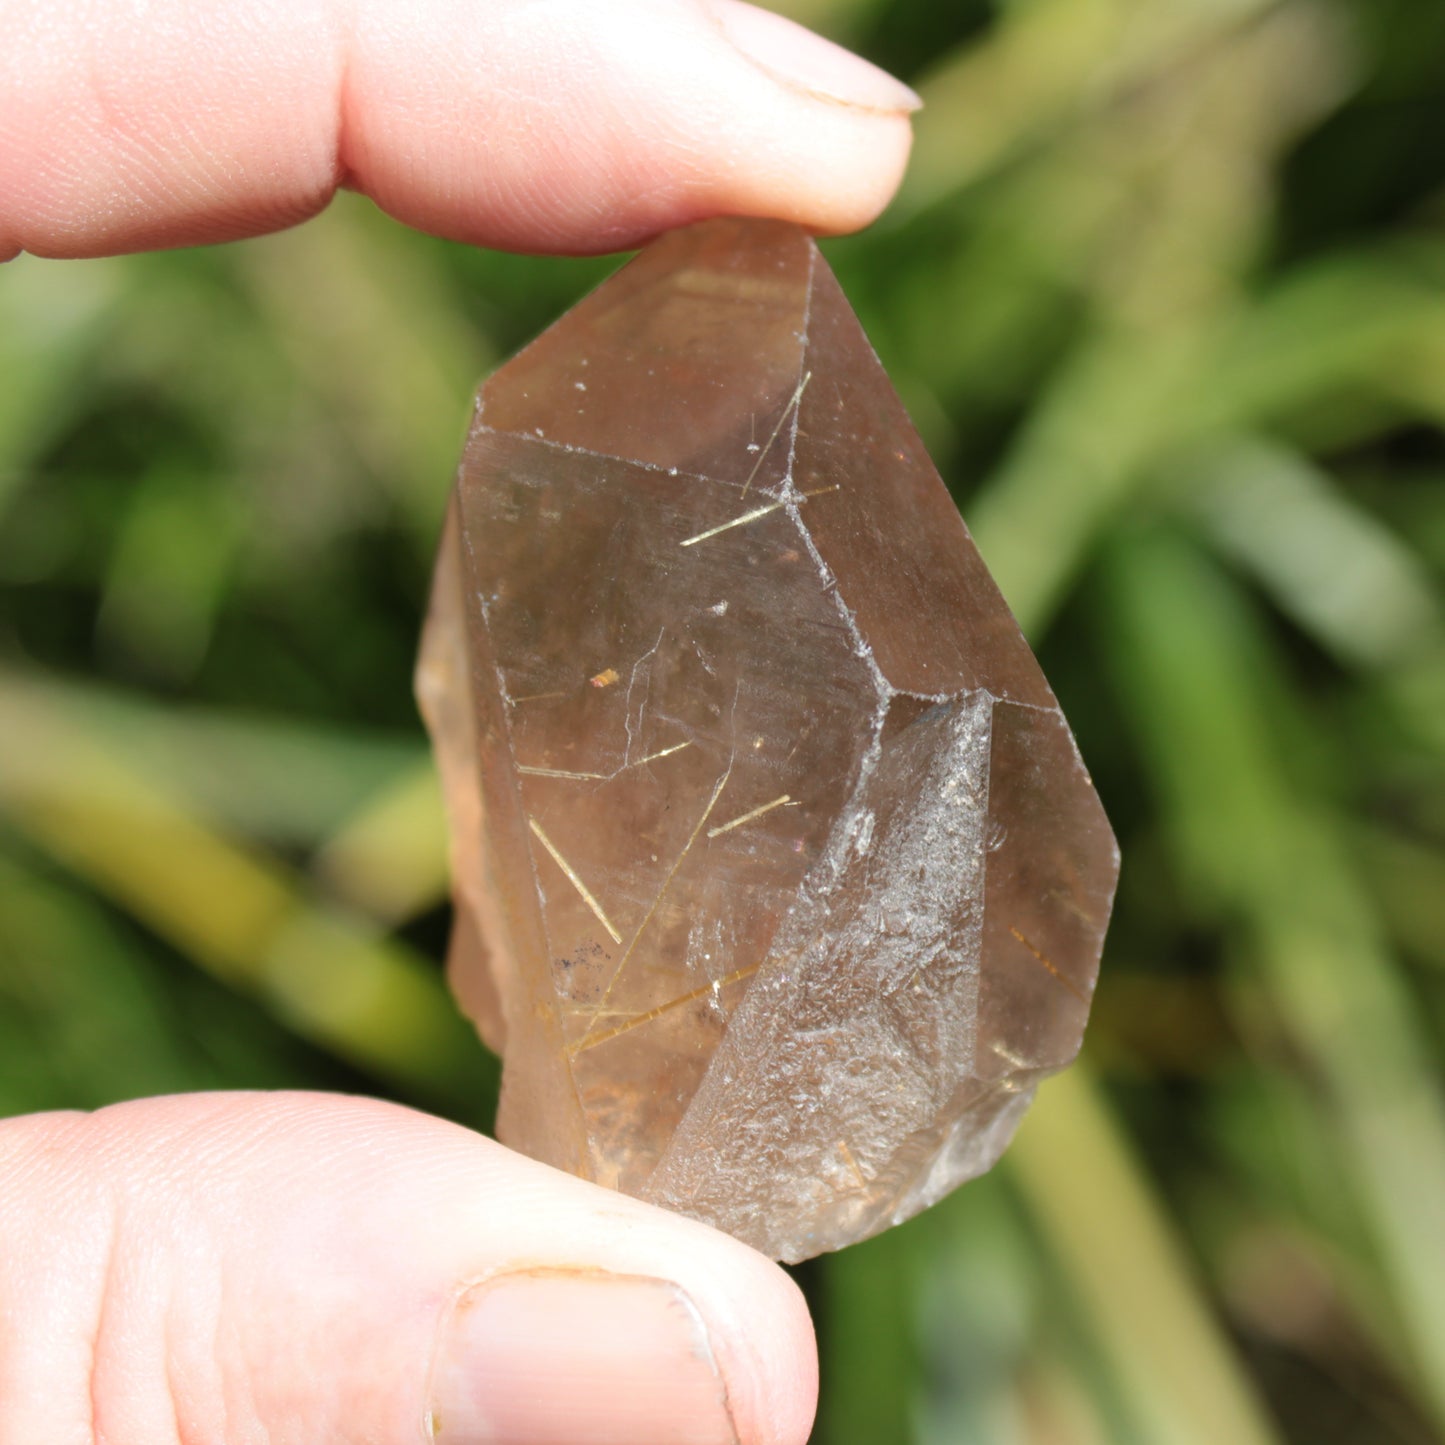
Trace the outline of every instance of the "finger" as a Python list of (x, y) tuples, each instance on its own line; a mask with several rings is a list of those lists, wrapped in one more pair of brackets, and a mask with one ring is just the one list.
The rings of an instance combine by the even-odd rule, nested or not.
[(452, 1127), (386, 1106), (295, 1097), (172, 1100), (128, 1106), (86, 1120), (34, 1125), (17, 1167), (30, 1225), (5, 1229), (0, 1297), (31, 1301), (29, 1311), (7, 1309), (0, 1400), (0, 1438), (23, 1439), (44, 1420), (65, 1439), (117, 1442), (182, 1438), (416, 1440), (429, 1413), (447, 1440), (728, 1440), (723, 1398), (741, 1440), (802, 1440), (811, 1403), (811, 1365), (805, 1315), (792, 1288), (775, 1268), (723, 1236), (566, 1179)]
[(807, 1312), (795, 1287), (777, 1267), (727, 1236), (528, 1161), (460, 1128), (389, 1105), (318, 1096), (199, 1096), (125, 1104), (93, 1116), (41, 1116), (0, 1127), (0, 1417), (0, 1438), (129, 1444), (169, 1439), (290, 1442), (337, 1441), (525, 1445), (802, 1444), (812, 1417), (817, 1373)]
[(48, 256), (73, 256), (217, 241), (284, 227), (321, 210), (341, 183), (362, 190), (402, 221), (454, 239), (515, 249), (586, 251), (612, 249), (709, 213), (773, 214), (826, 232), (853, 229), (871, 220), (893, 194), (907, 156), (912, 93), (882, 72), (796, 25), (736, 0), (272, 0), (50, 0), (0, 0), (0, 259), (24, 250)]

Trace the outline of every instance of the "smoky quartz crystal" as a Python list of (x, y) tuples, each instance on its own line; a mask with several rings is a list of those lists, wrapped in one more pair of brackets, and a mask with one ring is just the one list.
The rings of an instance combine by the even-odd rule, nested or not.
[(995, 1162), (1042, 1077), (1068, 1063), (1080, 1045), (1117, 873), (1116, 843), (1058, 705), (830, 270), (805, 232), (777, 222), (716, 219), (660, 238), (483, 386), (444, 533), (417, 681), (448, 798), (456, 908), (450, 971), (461, 1002), (505, 1062), (498, 1131), (504, 1142), (564, 1169), (715, 1224), (775, 1257), (796, 1261), (898, 1223)]

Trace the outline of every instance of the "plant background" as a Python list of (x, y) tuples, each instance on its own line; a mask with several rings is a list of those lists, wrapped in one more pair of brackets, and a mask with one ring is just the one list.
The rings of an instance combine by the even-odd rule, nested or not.
[[(826, 248), (1064, 703), (1121, 837), (1127, 866), (1083, 1065), (1048, 1085), (1004, 1166), (909, 1226), (801, 1270), (820, 1327), (825, 1374), (820, 1443), (1412, 1445), (1445, 1437), (1445, 328), (1445, 7), (1428, 0), (791, 0), (783, 7), (914, 81), (927, 99), (906, 191), (880, 226)], [(448, 921), (438, 797), (408, 689), (432, 549), (474, 382), (616, 264), (497, 256), (412, 235), (349, 196), (312, 225), (245, 245), (90, 263), (16, 262), (0, 286), (0, 1112), (83, 1106), (161, 1090), (286, 1085), (378, 1091), (485, 1126), (497, 1071), (450, 1006), (437, 969)]]

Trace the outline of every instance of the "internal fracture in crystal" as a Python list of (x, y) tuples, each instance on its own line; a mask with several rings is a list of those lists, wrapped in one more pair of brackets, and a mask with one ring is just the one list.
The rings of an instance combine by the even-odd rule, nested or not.
[(995, 1162), (1042, 1078), (1075, 1056), (1086, 1019), (1118, 867), (1114, 840), (1059, 707), (832, 275), (808, 236), (782, 223), (719, 219), (664, 236), (503, 368), (483, 387), (444, 534), (417, 682), (448, 796), (456, 909), (450, 972), (462, 1003), (505, 1062), (498, 1132), (505, 1143), (578, 1174), (700, 1218), (788, 1261), (838, 1247), (906, 1218)]

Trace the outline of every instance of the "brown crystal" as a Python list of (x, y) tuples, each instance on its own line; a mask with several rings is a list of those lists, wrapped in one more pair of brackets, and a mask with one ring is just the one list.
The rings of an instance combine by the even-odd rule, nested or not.
[(774, 1256), (796, 1261), (904, 1220), (997, 1159), (1040, 1078), (1073, 1058), (1085, 1023), (1118, 864), (1113, 838), (1058, 706), (833, 277), (807, 235), (781, 223), (719, 219), (664, 236), (503, 368), (484, 386), (446, 526), (417, 682), (449, 799), (457, 912), (450, 968), (461, 1000), (505, 1062), (498, 1131), (504, 1141), (552, 1164), (711, 1222)]

